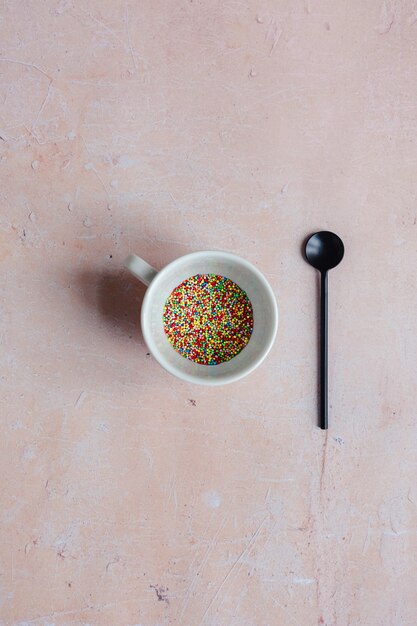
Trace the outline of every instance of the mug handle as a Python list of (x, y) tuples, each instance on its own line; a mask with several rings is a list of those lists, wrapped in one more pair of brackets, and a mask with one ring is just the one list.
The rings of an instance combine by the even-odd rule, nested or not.
[(124, 262), (124, 266), (137, 278), (146, 285), (149, 285), (157, 273), (157, 270), (150, 265), (140, 257), (134, 254), (130, 254)]

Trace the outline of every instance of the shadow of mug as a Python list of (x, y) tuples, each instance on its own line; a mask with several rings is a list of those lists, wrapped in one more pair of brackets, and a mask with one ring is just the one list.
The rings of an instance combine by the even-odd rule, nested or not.
[(78, 278), (78, 284), (79, 290), (85, 302), (97, 313), (108, 329), (116, 333), (119, 338), (124, 336), (127, 340), (138, 339), (144, 344), (140, 327), (140, 316), (141, 306), (146, 290), (146, 286), (142, 284), (123, 270), (114, 271), (110, 270), (97, 271), (93, 269), (82, 271)]

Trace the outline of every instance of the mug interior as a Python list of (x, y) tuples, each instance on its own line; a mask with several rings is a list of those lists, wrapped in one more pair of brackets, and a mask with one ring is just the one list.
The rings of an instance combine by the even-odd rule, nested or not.
[[(246, 261), (232, 254), (214, 251), (194, 253), (181, 257), (168, 265), (159, 272), (148, 288), (142, 307), (141, 321), (144, 338), (153, 355), (165, 369), (185, 380), (202, 384), (213, 385), (227, 383), (242, 377), (254, 369), (264, 358), (272, 345), (276, 334), (278, 319), (276, 302), (271, 287), (259, 270)], [(163, 311), (165, 303), (174, 288), (186, 279), (197, 274), (215, 274), (225, 276), (233, 281), (246, 292), (252, 304), (253, 312), (253, 330), (249, 342), (238, 355), (226, 362), (216, 365), (205, 365), (194, 362), (180, 355), (169, 342), (165, 333), (163, 323)]]

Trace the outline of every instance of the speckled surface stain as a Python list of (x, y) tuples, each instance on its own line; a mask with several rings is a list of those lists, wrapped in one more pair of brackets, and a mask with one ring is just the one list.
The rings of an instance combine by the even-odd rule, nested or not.
[[(5, 0), (0, 7), (0, 320), (1, 363), (0, 620), (1, 626), (411, 626), (417, 623), (417, 563), (416, 268), (417, 238), (416, 179), (417, 13), (412, 0), (332, 2), (328, 0), (131, 2), (113, 0), (20, 2)], [(169, 376), (149, 355), (138, 326), (144, 288), (121, 269), (124, 256), (135, 251), (157, 268), (185, 253), (217, 247), (245, 257), (265, 273), (277, 296), (281, 314), (277, 342), (263, 364), (247, 378), (226, 388), (196, 387)], [(345, 241), (346, 257), (330, 277), (330, 429), (326, 435), (317, 428), (316, 274), (300, 256), (303, 239), (315, 229), (335, 230)]]

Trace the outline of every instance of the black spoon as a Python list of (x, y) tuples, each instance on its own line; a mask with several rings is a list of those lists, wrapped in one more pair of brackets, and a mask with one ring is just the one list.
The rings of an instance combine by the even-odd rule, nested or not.
[(342, 240), (334, 233), (327, 231), (321, 231), (312, 235), (308, 240), (305, 246), (305, 255), (308, 262), (321, 273), (321, 300), (320, 323), (320, 428), (324, 429), (328, 429), (328, 271), (338, 265), (344, 257), (344, 246)]

